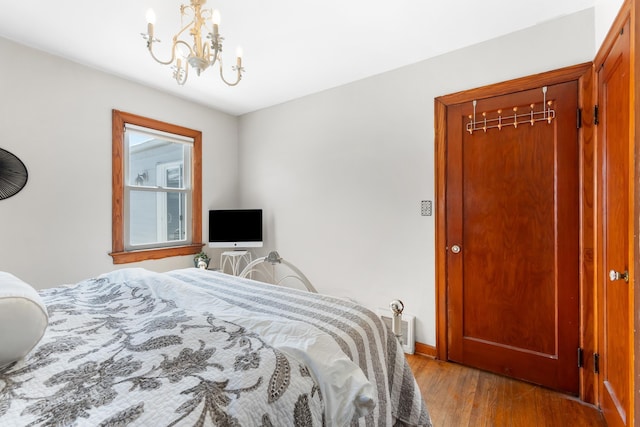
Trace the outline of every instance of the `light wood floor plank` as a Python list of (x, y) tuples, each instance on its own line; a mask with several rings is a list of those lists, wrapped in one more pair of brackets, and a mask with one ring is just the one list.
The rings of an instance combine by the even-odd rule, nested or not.
[(422, 393), (430, 413), (435, 427), (560, 427), (569, 426), (592, 427), (607, 427), (601, 414), (596, 408), (570, 396), (523, 382), (452, 363), (440, 361), (417, 355), (406, 355)]

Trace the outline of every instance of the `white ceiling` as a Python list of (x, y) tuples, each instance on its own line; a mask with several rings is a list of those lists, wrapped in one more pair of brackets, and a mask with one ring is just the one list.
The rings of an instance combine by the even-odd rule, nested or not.
[[(235, 115), (242, 114), (400, 67), (594, 6), (596, 0), (260, 0), (209, 0), (207, 6), (220, 10), (222, 18), (220, 31), (225, 38), (224, 60), (231, 79), (230, 66), (235, 63), (235, 47), (240, 44), (244, 51), (245, 76), (237, 87), (227, 87), (221, 82), (215, 70), (206, 70), (199, 78), (193, 72), (184, 86), (178, 86), (172, 78), (170, 68), (154, 62), (146, 51), (146, 45), (140, 34), (146, 31), (145, 12), (152, 7), (156, 14), (156, 37), (163, 41), (157, 46), (159, 57), (168, 55), (169, 42), (180, 25), (179, 5), (189, 0), (0, 0), (0, 36), (166, 91)], [(21, 66), (4, 58), (4, 65)]]

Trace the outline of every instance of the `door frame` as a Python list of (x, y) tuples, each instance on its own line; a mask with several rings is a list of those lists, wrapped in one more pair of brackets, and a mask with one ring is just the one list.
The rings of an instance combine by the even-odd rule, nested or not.
[(448, 290), (447, 286), (446, 241), (446, 188), (447, 112), (448, 106), (571, 81), (578, 81), (578, 106), (582, 111), (582, 124), (578, 133), (579, 144), (580, 238), (579, 246), (580, 256), (580, 345), (585, 355), (580, 373), (579, 397), (586, 402), (595, 403), (597, 382), (593, 370), (593, 358), (585, 356), (595, 353), (596, 345), (595, 291), (594, 282), (594, 161), (595, 147), (593, 121), (594, 90), (593, 86), (593, 63), (589, 62), (573, 66), (434, 98), (435, 148), (435, 196), (436, 200), (435, 223), (436, 260), (435, 278), (436, 300), (436, 358), (447, 361), (449, 332), (448, 321)]
[[(598, 70), (605, 61), (626, 21), (630, 20), (630, 68), (629, 155), (632, 160), (629, 165), (630, 169), (629, 189), (630, 213), (631, 223), (629, 227), (629, 259), (633, 261), (629, 266), (629, 273), (632, 278), (629, 290), (629, 347), (631, 368), (629, 390), (630, 402), (629, 425), (634, 426), (640, 424), (640, 393), (636, 390), (640, 382), (640, 361), (634, 349), (640, 349), (640, 293), (636, 290), (640, 279), (640, 194), (638, 194), (636, 183), (640, 182), (640, 137), (637, 133), (640, 129), (640, 96), (635, 96), (640, 88), (640, 55), (635, 54), (640, 44), (640, 32), (638, 26), (640, 22), (640, 6), (638, 0), (625, 0), (620, 9), (594, 59), (594, 70)], [(597, 191), (602, 188), (603, 180), (598, 180), (596, 184), (596, 220), (595, 225), (598, 239), (602, 234), (603, 226), (601, 218), (602, 210), (600, 196)], [(597, 240), (596, 245), (598, 249), (595, 266), (598, 272), (605, 269), (601, 248)], [(602, 273), (597, 273), (595, 286), (602, 287)], [(594, 93), (597, 94), (597, 82), (594, 80)], [(596, 137), (596, 143), (597, 153), (601, 150)], [(601, 161), (596, 157), (599, 171)]]

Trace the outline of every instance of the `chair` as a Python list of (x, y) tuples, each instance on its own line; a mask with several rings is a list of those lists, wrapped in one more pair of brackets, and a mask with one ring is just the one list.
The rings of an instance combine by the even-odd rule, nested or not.
[(244, 278), (248, 277), (257, 280), (281, 286), (299, 288), (301, 284), (309, 292), (317, 293), (317, 291), (304, 274), (295, 266), (281, 257), (276, 251), (272, 251), (265, 257), (258, 258), (248, 264), (238, 276)]

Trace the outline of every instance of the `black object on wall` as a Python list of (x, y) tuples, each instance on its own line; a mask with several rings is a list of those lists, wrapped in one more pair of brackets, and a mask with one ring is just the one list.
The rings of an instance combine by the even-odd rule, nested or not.
[(6, 199), (16, 194), (26, 185), (28, 177), (28, 172), (23, 162), (13, 154), (5, 150), (0, 148), (0, 200)]

